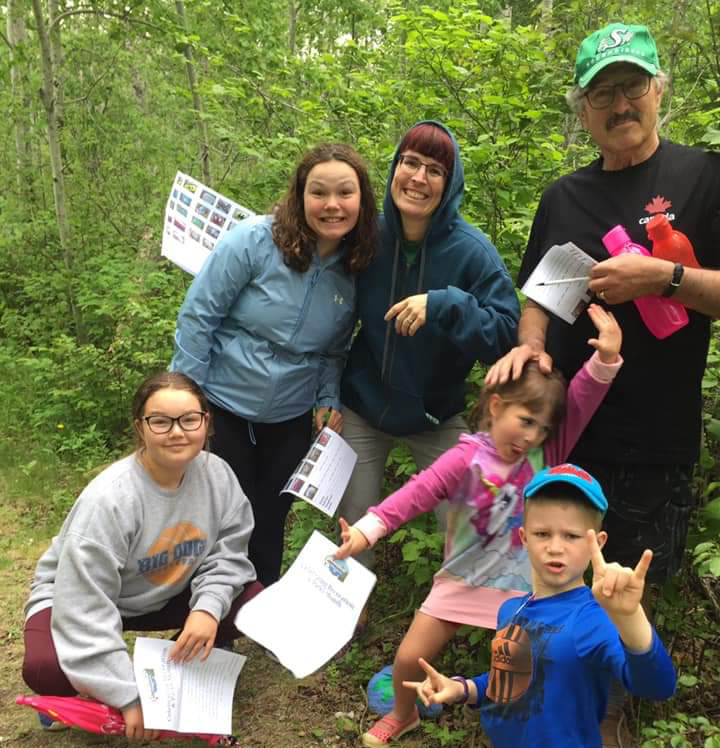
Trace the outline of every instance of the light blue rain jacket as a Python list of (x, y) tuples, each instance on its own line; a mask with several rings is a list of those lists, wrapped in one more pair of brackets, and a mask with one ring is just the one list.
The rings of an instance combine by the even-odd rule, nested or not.
[(274, 423), (297, 417), (314, 406), (339, 406), (339, 382), (353, 328), (355, 300), (355, 282), (342, 265), (342, 247), (332, 255), (323, 259), (315, 257), (305, 274), (287, 267), (271, 236), (272, 216), (254, 216), (243, 221), (230, 231), (210, 255), (190, 287), (179, 312), (175, 337), (175, 350), (170, 369), (183, 372), (197, 381), (211, 402), (250, 421)]

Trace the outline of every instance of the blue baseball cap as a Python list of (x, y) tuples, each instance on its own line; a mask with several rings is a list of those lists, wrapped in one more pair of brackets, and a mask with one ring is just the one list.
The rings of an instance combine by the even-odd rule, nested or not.
[(569, 484), (579, 489), (593, 506), (604, 514), (608, 508), (608, 502), (598, 481), (586, 471), (572, 463), (565, 463), (552, 467), (548, 467), (538, 472), (526, 486), (522, 494), (526, 500), (531, 497), (542, 487), (555, 483), (564, 483)]

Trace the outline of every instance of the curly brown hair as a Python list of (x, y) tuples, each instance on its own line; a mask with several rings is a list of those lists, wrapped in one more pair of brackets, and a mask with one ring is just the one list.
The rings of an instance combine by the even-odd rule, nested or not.
[(484, 387), (476, 404), (471, 411), (468, 418), (470, 427), (475, 431), (490, 429), (490, 415), (489, 406), (492, 395), (497, 394), (505, 404), (521, 404), (536, 415), (549, 410), (549, 437), (555, 433), (565, 413), (567, 385), (565, 378), (559, 370), (555, 369), (548, 375), (542, 373), (537, 363), (533, 361), (526, 364), (520, 377), (503, 383)]
[(317, 237), (307, 224), (304, 207), (304, 192), (308, 174), (316, 165), (334, 160), (345, 162), (355, 171), (360, 185), (361, 197), (360, 213), (355, 227), (344, 237), (343, 242), (346, 248), (343, 259), (344, 267), (348, 272), (356, 274), (367, 268), (374, 257), (377, 244), (377, 207), (367, 168), (355, 150), (345, 144), (319, 144), (306, 152), (291, 177), (286, 195), (275, 205), (272, 232), (273, 240), (283, 255), (285, 264), (299, 272), (306, 272), (314, 254)]

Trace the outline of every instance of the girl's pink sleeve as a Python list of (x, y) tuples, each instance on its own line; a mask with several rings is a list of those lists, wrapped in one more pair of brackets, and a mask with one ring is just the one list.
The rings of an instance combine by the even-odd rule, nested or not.
[(457, 445), (444, 453), (429, 467), (411, 478), (404, 486), (389, 496), (378, 505), (367, 510), (378, 517), (387, 528), (388, 533), (394, 532), (398, 527), (413, 518), (436, 507), (441, 501), (453, 495), (457, 489), (464, 474), (469, 466), (477, 446), (461, 440)]
[(565, 461), (605, 396), (623, 362), (621, 356), (616, 363), (606, 364), (601, 361), (596, 351), (574, 376), (568, 388), (565, 416), (554, 436), (545, 443), (544, 448), (545, 463), (551, 466), (559, 464)]

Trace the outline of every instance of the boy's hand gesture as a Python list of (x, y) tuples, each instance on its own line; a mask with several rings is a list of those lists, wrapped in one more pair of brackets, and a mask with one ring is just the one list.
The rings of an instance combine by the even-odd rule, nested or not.
[(653, 555), (651, 550), (646, 548), (634, 570), (614, 562), (607, 564), (604, 558), (594, 530), (587, 530), (587, 538), (590, 548), (593, 574), (592, 592), (599, 605), (604, 608), (615, 625), (625, 645), (633, 651), (640, 652), (649, 650), (652, 642), (652, 629), (642, 608), (641, 601), (645, 586), (645, 580)]
[(465, 694), (465, 690), (462, 683), (447, 677), (437, 671), (423, 658), (419, 658), (418, 662), (428, 676), (422, 682), (410, 681), (403, 681), (403, 687), (415, 690), (422, 703), (427, 707), (433, 704), (453, 704), (463, 699)]
[(354, 556), (369, 547), (369, 542), (363, 533), (359, 530), (349, 525), (344, 518), (340, 518), (339, 521), (341, 532), (342, 543), (335, 555), (335, 559), (344, 559), (350, 556)]
[(598, 337), (589, 339), (588, 344), (596, 349), (602, 362), (608, 364), (617, 362), (622, 342), (622, 331), (613, 314), (597, 304), (589, 304), (588, 313), (598, 332)]
[(588, 530), (587, 537), (590, 545), (593, 574), (592, 589), (593, 595), (601, 606), (609, 613), (620, 615), (629, 615), (634, 613), (640, 604), (645, 586), (645, 578), (653, 556), (652, 551), (648, 549), (644, 551), (640, 560), (635, 568), (623, 567), (614, 562), (609, 564), (605, 561), (594, 530)]

